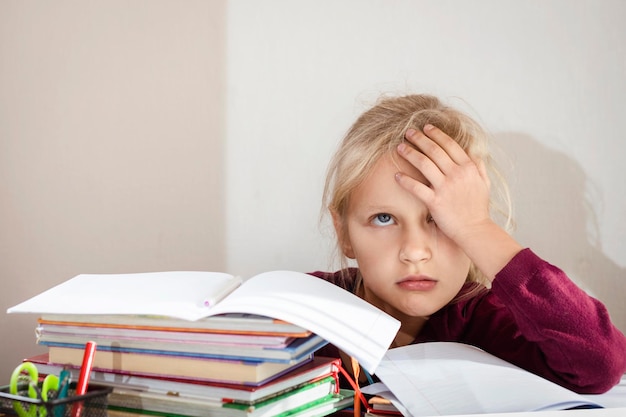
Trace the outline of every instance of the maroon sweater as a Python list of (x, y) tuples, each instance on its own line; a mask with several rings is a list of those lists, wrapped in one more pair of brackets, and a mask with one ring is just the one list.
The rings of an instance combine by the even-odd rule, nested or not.
[[(537, 257), (530, 249), (525, 249), (516, 255), (497, 275), (490, 290), (481, 292), (475, 296), (451, 303), (432, 315), (413, 342), (450, 341), (471, 344), (529, 371), (579, 393), (595, 394), (605, 392), (618, 383), (626, 368), (626, 337), (612, 325), (607, 311), (603, 304), (589, 296), (572, 282), (563, 271)], [(341, 273), (315, 272), (311, 274), (324, 279), (353, 292), (357, 269), (350, 269), (349, 279), (343, 279)], [(319, 354), (338, 357), (338, 349), (333, 346), (326, 346)], [(461, 289), (460, 295), (472, 289), (472, 284), (467, 284)]]

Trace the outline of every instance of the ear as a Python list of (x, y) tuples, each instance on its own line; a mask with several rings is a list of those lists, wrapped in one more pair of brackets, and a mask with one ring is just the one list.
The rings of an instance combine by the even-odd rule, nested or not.
[(344, 221), (341, 217), (335, 210), (331, 210), (331, 213), (335, 230), (339, 244), (339, 246), (344, 256), (351, 259), (355, 259), (355, 255), (349, 238), (349, 234), (347, 228)]

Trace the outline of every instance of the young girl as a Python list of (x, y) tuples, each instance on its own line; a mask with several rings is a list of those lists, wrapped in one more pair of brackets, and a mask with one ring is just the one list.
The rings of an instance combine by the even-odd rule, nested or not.
[[(356, 261), (358, 268), (346, 268), (334, 273), (312, 273), (352, 292), (401, 321), (401, 327), (391, 347), (429, 341), (455, 341), (473, 345), (579, 393), (602, 393), (615, 385), (626, 370), (626, 338), (612, 324), (604, 306), (577, 287), (562, 271), (539, 258), (529, 249), (523, 248), (491, 218), (490, 163), (485, 132), (472, 119), (431, 96), (412, 95), (384, 99), (360, 116), (349, 130), (330, 164), (324, 198), (333, 220), (339, 248), (344, 256)], [(329, 345), (320, 354), (338, 356), (341, 352)]]

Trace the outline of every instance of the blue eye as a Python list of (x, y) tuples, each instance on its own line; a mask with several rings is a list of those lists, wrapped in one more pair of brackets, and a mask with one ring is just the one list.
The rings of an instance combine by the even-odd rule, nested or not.
[(385, 213), (381, 213), (376, 215), (375, 215), (372, 221), (372, 223), (378, 226), (386, 226), (391, 224), (395, 224), (395, 222), (390, 214)]

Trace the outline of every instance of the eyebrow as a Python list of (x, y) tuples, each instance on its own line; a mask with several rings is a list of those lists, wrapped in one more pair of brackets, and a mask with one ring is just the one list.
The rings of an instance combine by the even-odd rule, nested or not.
[(364, 211), (373, 212), (388, 212), (393, 211), (393, 207), (388, 205), (368, 204), (364, 204), (359, 206), (360, 209)]

